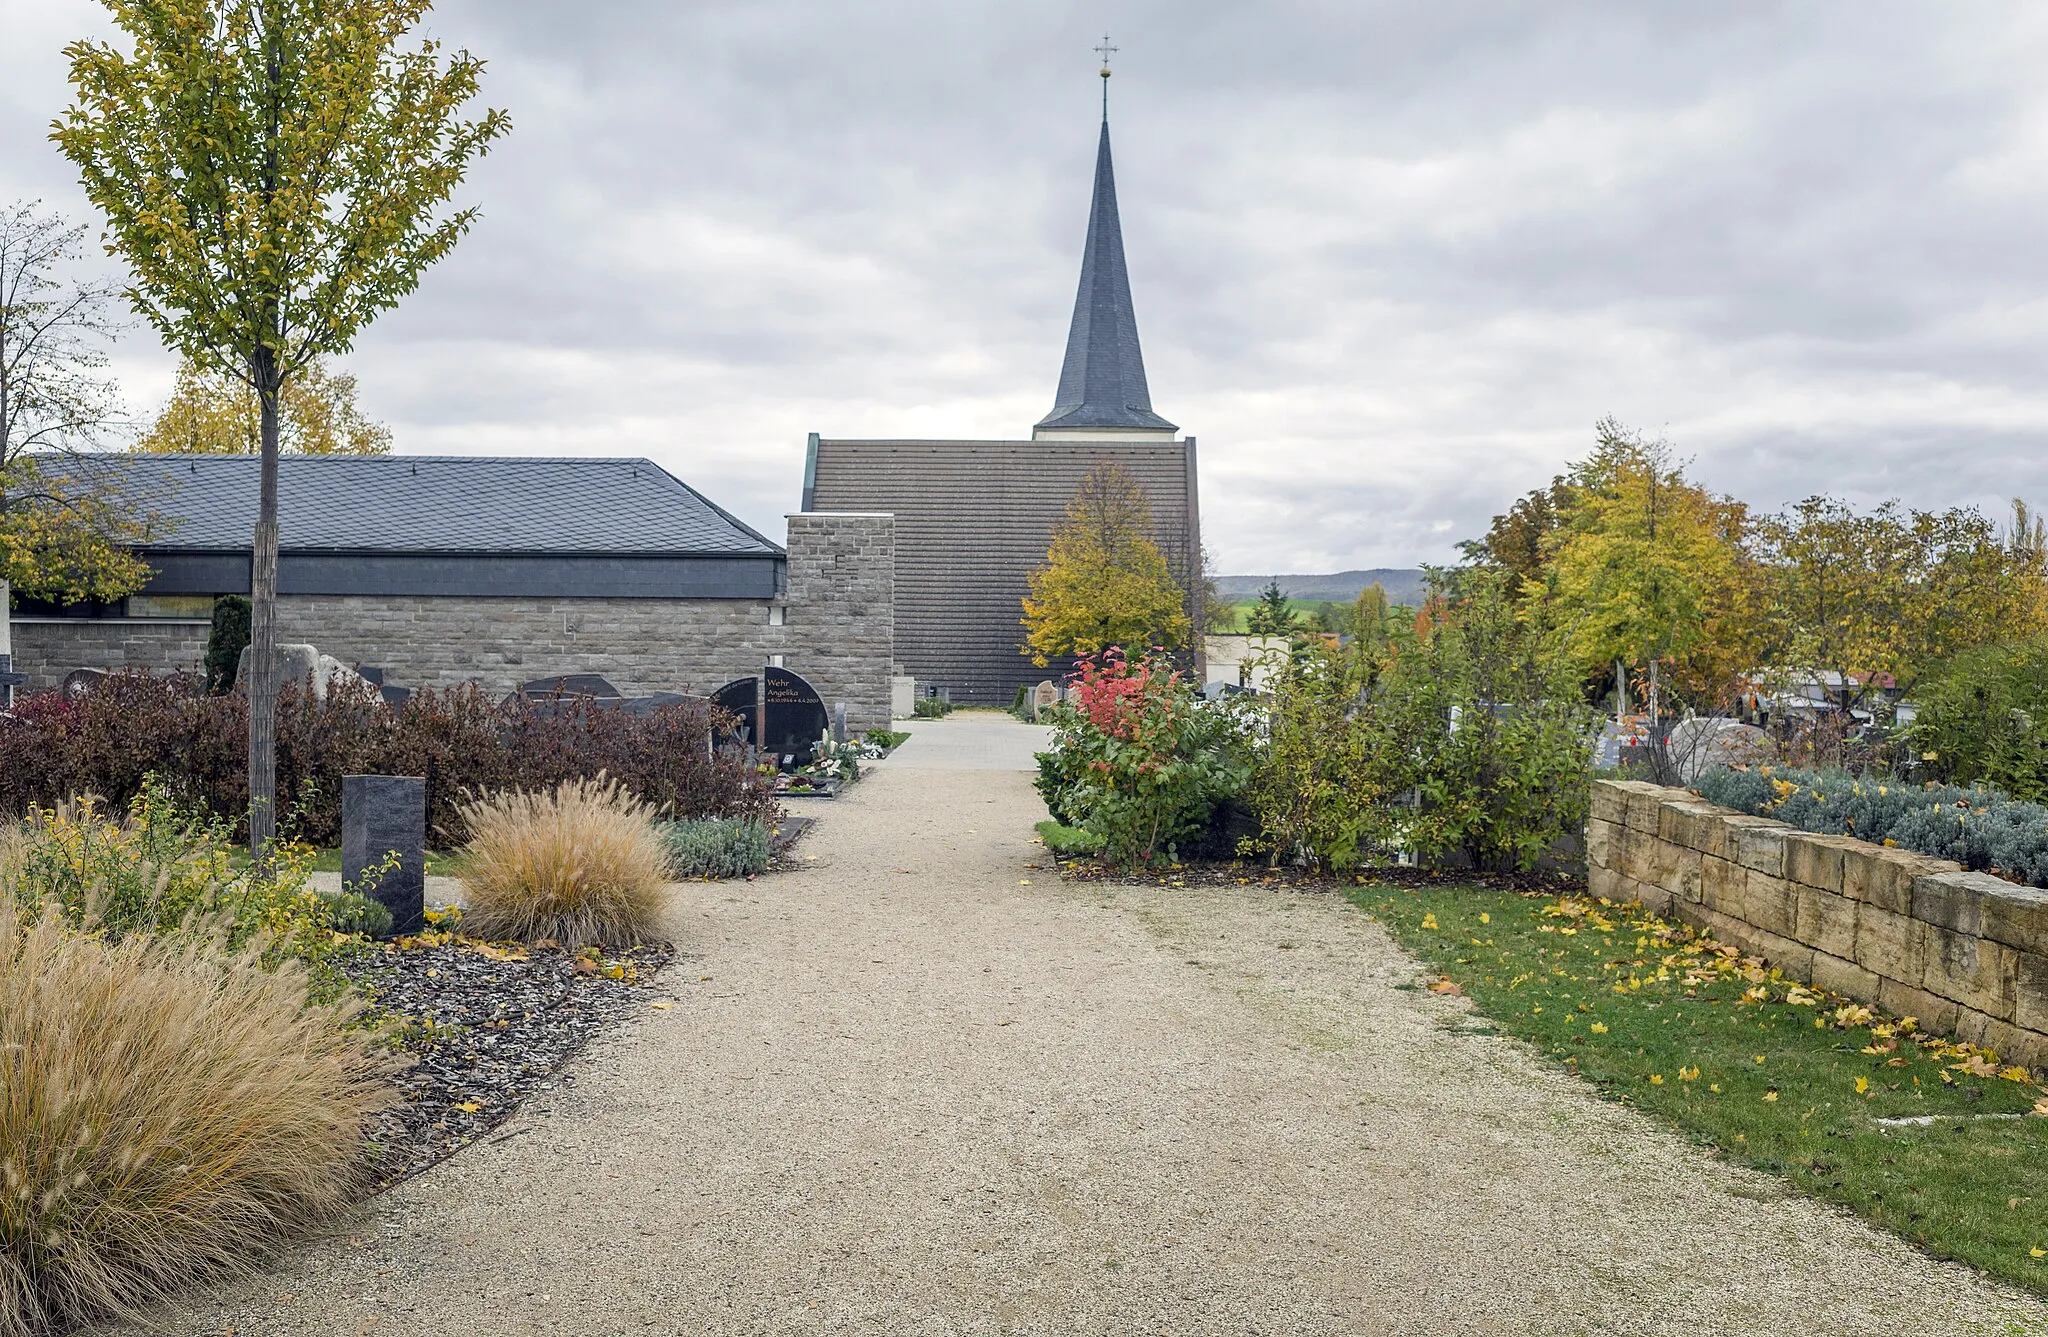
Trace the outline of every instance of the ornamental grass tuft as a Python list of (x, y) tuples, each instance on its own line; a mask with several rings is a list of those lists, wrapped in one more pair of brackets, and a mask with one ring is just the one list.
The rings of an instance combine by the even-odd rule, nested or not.
[(592, 780), (570, 780), (540, 792), (512, 791), (472, 798), (460, 811), (471, 839), (463, 851), (467, 897), (463, 920), (465, 931), (481, 937), (557, 942), (565, 946), (629, 947), (654, 936), (664, 904), (668, 852), (656, 827), (654, 807), (632, 797), (615, 781), (602, 775)]
[(360, 1185), (364, 1119), (390, 1101), (386, 1060), (373, 1055), (360, 1032), (344, 1032), (345, 1009), (308, 1004), (308, 969), (296, 960), (265, 969), (260, 938), (230, 951), (221, 932), (134, 933), (115, 939), (54, 904), (23, 909), (13, 894), (0, 894), (0, 1337), (14, 1337), (127, 1314), (189, 1283), (248, 1270), (302, 1226), (341, 1210)]

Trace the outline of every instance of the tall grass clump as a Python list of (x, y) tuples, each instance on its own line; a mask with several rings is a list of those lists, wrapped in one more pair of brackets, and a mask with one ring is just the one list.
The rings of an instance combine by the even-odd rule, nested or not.
[(345, 1207), (359, 1184), (363, 1120), (389, 1100), (384, 1061), (341, 1027), (341, 1010), (308, 1004), (308, 970), (296, 960), (266, 970), (258, 939), (230, 951), (222, 933), (108, 935), (89, 924), (83, 933), (59, 905), (24, 911), (11, 894), (0, 895), (0, 1337), (15, 1337), (135, 1311), (185, 1284), (250, 1268), (300, 1227)]
[(597, 778), (568, 780), (542, 792), (514, 791), (475, 797), (462, 806), (460, 816), (470, 838), (463, 852), (466, 863), (464, 929), (483, 937), (555, 941), (567, 946), (627, 947), (654, 933), (667, 880), (667, 851), (656, 829), (654, 807), (631, 796), (619, 783), (601, 774)]
[(772, 839), (766, 826), (758, 821), (739, 819), (708, 819), (666, 823), (660, 829), (672, 871), (676, 876), (721, 879), (756, 875), (767, 870), (772, 852)]

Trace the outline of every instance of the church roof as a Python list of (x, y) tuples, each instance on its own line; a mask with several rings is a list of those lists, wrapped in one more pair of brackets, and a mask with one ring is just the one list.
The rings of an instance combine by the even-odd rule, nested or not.
[(1079, 286), (1054, 409), (1037, 425), (1042, 428), (1116, 428), (1176, 430), (1174, 425), (1152, 411), (1132, 303), (1118, 213), (1107, 118), (1101, 127), (1093, 194)]

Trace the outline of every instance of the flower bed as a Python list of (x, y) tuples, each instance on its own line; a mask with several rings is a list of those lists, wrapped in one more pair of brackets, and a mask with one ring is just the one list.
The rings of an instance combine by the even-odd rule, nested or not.
[(1766, 816), (1810, 832), (1847, 836), (1948, 860), (2025, 885), (2048, 888), (2048, 806), (2015, 800), (1989, 787), (1907, 783), (1839, 770), (1814, 771), (1760, 766), (1712, 770), (1701, 776), (1696, 788), (1708, 801), (1752, 815)]

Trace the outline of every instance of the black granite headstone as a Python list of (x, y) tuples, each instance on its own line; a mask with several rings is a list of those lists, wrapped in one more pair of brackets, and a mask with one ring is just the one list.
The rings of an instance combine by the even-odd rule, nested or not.
[(617, 699), (622, 696), (618, 689), (605, 678), (597, 674), (568, 674), (533, 680), (519, 685), (518, 694), (528, 700), (568, 699), (573, 698)]
[[(0, 709), (11, 708), (15, 688), (26, 684), (26, 675), (12, 672), (11, 654), (0, 654)], [(4, 614), (4, 610), (0, 610), (0, 614)]]
[(828, 716), (820, 695), (803, 677), (785, 668), (771, 666), (765, 670), (765, 716), (763, 734), (766, 749), (799, 765), (807, 764), (813, 757), (817, 743), (827, 734)]
[(758, 680), (752, 676), (731, 681), (718, 689), (710, 696), (713, 705), (733, 715), (738, 721), (737, 730), (731, 734), (721, 734), (717, 740), (719, 744), (748, 742), (754, 738), (758, 727)]
[[(418, 933), (424, 926), (424, 887), (425, 785), (424, 778), (366, 775), (343, 776), (342, 799), (342, 873), (345, 886), (382, 904), (392, 913), (394, 934)], [(396, 864), (366, 882), (366, 874), (383, 864), (394, 850), (398, 856)]]

